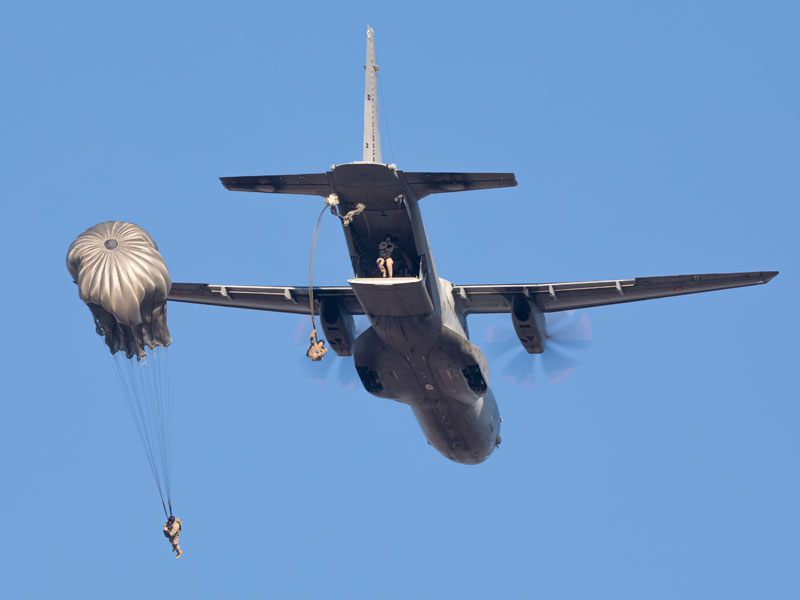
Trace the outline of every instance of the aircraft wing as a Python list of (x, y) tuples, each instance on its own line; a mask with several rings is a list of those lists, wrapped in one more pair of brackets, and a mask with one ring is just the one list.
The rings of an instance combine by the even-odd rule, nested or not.
[(689, 294), (761, 284), (765, 284), (777, 275), (778, 271), (688, 275), (576, 282), (499, 285), (456, 285), (453, 289), (454, 298), (466, 314), (481, 313), (510, 313), (514, 296), (521, 295), (531, 298), (543, 312), (554, 312)]
[[(173, 283), (168, 299), (172, 301), (289, 313), (309, 315), (310, 311), (308, 287), (271, 286), (246, 286), (191, 283)], [(353, 315), (363, 314), (363, 310), (350, 286), (342, 287), (314, 287), (315, 313), (318, 313), (319, 301), (330, 298), (335, 298), (342, 302), (343, 309)]]
[[(490, 285), (454, 285), (453, 290), (455, 301), (466, 314), (495, 313), (510, 313), (514, 296), (521, 295), (531, 298), (543, 312), (553, 312), (741, 287), (768, 283), (778, 271), (689, 275), (575, 282)], [(310, 314), (308, 287), (275, 286), (248, 286), (190, 283), (173, 283), (168, 299), (172, 301), (299, 314)], [(350, 286), (314, 287), (313, 291), (317, 312), (319, 300), (335, 298), (341, 302), (344, 310), (354, 315), (365, 314)]]

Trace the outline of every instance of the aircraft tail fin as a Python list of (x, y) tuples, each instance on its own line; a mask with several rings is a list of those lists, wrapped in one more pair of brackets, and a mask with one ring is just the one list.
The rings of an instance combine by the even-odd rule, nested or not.
[(374, 39), (374, 31), (369, 25), (367, 31), (367, 42), (365, 72), (364, 134), (363, 162), (382, 163), (378, 108), (377, 72), (380, 68), (376, 63)]

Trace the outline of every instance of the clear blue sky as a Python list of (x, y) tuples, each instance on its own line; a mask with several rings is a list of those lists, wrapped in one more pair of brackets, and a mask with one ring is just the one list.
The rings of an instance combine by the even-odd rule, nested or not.
[[(277, 598), (800, 598), (800, 502), (797, 371), (798, 221), (800, 146), (800, 10), (795, 2), (496, 2), (479, 4), (410, 1), (401, 3), (17, 3), (0, 8), (2, 237), (4, 272), (3, 417), (0, 422), (3, 481), (0, 591), (10, 598), (272, 597)], [(521, 388), (492, 380), (504, 418), (503, 447), (477, 468), (450, 463), (427, 445), (407, 406), (318, 383), (303, 375), (293, 316), (184, 305), (170, 305), (172, 385), (179, 422), (175, 432), (175, 509), (184, 520), (184, 558), (175, 562), (161, 533), (161, 507), (104, 347), (64, 267), (66, 247), (85, 228), (108, 219), (136, 221), (154, 235), (176, 281), (303, 285), (319, 198), (226, 193), (217, 176), (317, 172), (360, 157), (365, 29), (374, 26), (382, 78), (384, 158), (407, 170), (514, 171), (518, 188), (428, 197), (421, 206), (440, 274), (456, 283), (516, 283), (777, 269), (782, 273), (768, 286), (589, 310), (594, 340), (578, 371), (561, 384)], [(318, 283), (342, 285), (351, 272), (340, 228), (328, 219), (321, 232), (316, 268)]]

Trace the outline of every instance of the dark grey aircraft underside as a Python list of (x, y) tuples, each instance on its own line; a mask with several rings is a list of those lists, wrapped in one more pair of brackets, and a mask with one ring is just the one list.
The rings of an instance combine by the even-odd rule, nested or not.
[[(340, 356), (352, 356), (361, 382), (369, 393), (410, 405), (428, 441), (448, 459), (472, 465), (485, 460), (500, 442), (500, 416), (489, 382), (489, 366), (481, 350), (470, 341), (466, 316), (476, 313), (509, 313), (521, 345), (531, 354), (546, 352), (547, 333), (544, 313), (659, 298), (768, 283), (777, 271), (669, 276), (577, 282), (482, 285), (453, 284), (438, 276), (419, 209), (419, 200), (430, 194), (517, 186), (513, 173), (404, 172), (381, 162), (373, 31), (368, 27), (365, 96), (363, 161), (335, 166), (325, 173), (221, 178), (225, 188), (235, 191), (313, 195), (323, 197), (339, 217), (358, 210), (351, 222), (342, 224), (355, 276), (343, 287), (313, 287), (314, 311), (330, 347)], [(309, 287), (174, 283), (168, 299), (174, 301), (310, 315)], [(378, 266), (378, 246), (389, 235), (396, 243), (393, 277), (383, 277)], [(356, 337), (354, 315), (366, 315), (371, 326)]]

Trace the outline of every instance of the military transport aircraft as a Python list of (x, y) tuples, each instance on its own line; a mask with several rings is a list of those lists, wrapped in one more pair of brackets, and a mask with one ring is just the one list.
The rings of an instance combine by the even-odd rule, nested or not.
[[(768, 283), (777, 271), (652, 277), (595, 281), (501, 285), (461, 285), (439, 278), (420, 213), (419, 200), (430, 194), (517, 186), (514, 173), (405, 172), (382, 162), (377, 101), (377, 70), (373, 29), (367, 28), (363, 160), (334, 166), (325, 173), (220, 178), (227, 190), (321, 196), (341, 219), (354, 273), (346, 287), (307, 287), (173, 283), (168, 300), (299, 314), (317, 314), (328, 345), (338, 356), (353, 356), (357, 374), (367, 392), (410, 405), (428, 441), (444, 456), (459, 463), (476, 464), (485, 460), (500, 442), (500, 414), (489, 383), (489, 366), (481, 350), (469, 340), (467, 316), (474, 313), (509, 313), (519, 341), (529, 354), (546, 352), (546, 313)], [(382, 276), (387, 249), (379, 247), (389, 235), (393, 272)], [(355, 334), (354, 315), (366, 315), (371, 326), (359, 335)]]

